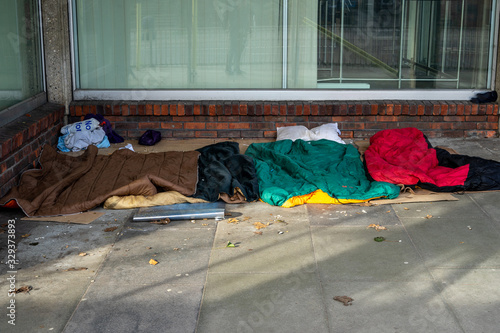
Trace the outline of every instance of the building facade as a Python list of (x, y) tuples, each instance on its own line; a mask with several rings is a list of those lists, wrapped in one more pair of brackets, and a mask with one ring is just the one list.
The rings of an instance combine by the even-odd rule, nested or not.
[(78, 120), (88, 113), (100, 113), (112, 122), (120, 135), (130, 139), (138, 138), (146, 129), (158, 129), (165, 138), (273, 138), (278, 126), (299, 125), (310, 127), (330, 122), (337, 122), (345, 138), (367, 138), (381, 129), (414, 126), (430, 136), (478, 137), (494, 137), (498, 135), (498, 108), (496, 104), (475, 104), (468, 102), (475, 94), (495, 89), (500, 83), (498, 72), (499, 7), (496, 1), (464, 0), (431, 1), (425, 0), (159, 0), (6, 0), (1, 14), (0, 29), (1, 54), (0, 103), (2, 194), (14, 183), (17, 175), (34, 164), (44, 143), (54, 144), (61, 124)]

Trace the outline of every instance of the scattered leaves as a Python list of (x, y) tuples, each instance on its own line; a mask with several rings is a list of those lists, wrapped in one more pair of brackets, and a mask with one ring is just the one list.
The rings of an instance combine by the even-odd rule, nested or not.
[(382, 242), (386, 240), (385, 237), (376, 237), (375, 236), (374, 241), (378, 242)]
[(26, 293), (30, 294), (28, 293), (34, 288), (31, 286), (22, 286), (22, 287), (15, 289), (14, 293), (16, 294), (21, 293)]
[(351, 303), (355, 300), (353, 298), (346, 296), (337, 296), (333, 297), (334, 300), (343, 303), (344, 306), (348, 306), (353, 304)]
[(119, 228), (115, 226), (113, 227), (109, 227), (105, 229), (104, 228), (104, 232), (111, 232), (116, 230), (117, 229)]
[(238, 219), (234, 218), (230, 218), (229, 220), (228, 218), (228, 223), (237, 223), (240, 221)]
[(81, 267), (75, 268), (77, 267), (73, 267), (69, 268), (64, 270), (62, 270), (66, 272), (67, 271), (81, 271), (89, 269), (86, 267)]
[(377, 231), (387, 230), (387, 228), (383, 226), (381, 226), (378, 224), (371, 224), (366, 228), (373, 228)]
[(157, 265), (159, 262), (153, 259), (150, 259), (149, 262), (150, 265)]
[(264, 224), (260, 222), (256, 222), (252, 225), (256, 226), (254, 227), (259, 230), (267, 227), (268, 225), (269, 227), (269, 223), (265, 224)]

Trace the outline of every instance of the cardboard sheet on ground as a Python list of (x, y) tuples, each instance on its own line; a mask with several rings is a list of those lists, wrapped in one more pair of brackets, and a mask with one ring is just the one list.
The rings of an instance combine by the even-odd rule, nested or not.
[(34, 217), (25, 217), (20, 220), (30, 221), (49, 222), (73, 223), (76, 224), (89, 224), (99, 218), (105, 214), (104, 212), (97, 212), (90, 211), (82, 213), (58, 216)]
[(433, 192), (428, 190), (422, 189), (417, 189), (412, 192), (403, 192), (395, 199), (386, 200), (388, 199), (373, 200), (369, 203), (376, 205), (393, 204), (406, 203), (427, 202), (448, 201), (456, 201), (460, 200), (450, 193), (443, 193)]

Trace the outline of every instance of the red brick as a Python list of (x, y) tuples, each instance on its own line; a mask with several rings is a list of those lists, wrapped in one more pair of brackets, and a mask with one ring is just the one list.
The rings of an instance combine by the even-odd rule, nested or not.
[(241, 114), (238, 112), (240, 111), (239, 109), (239, 105), (235, 103), (234, 103), (232, 104), (231, 105), (231, 114), (233, 115), (237, 115)]
[(458, 116), (446, 116), (444, 117), (444, 121), (449, 122), (464, 122), (465, 120), (465, 116), (460, 116), (456, 115)]
[(469, 114), (473, 115), (477, 115), (479, 110), (479, 105), (477, 104), (472, 104), (471, 107), (471, 113)]
[(402, 113), (402, 105), (400, 104), (395, 104), (394, 107), (394, 115), (397, 116), (401, 115)]
[(198, 138), (205, 137), (216, 138), (217, 136), (217, 132), (215, 131), (196, 131), (195, 133), (195, 137)]
[(307, 116), (311, 115), (311, 106), (308, 104), (304, 104), (303, 115)]
[(279, 105), (275, 104), (271, 105), (271, 114), (274, 115), (280, 115), (280, 110)]
[(177, 105), (175, 104), (170, 104), (169, 107), (169, 114), (173, 116), (178, 115), (180, 114), (178, 114)]
[(177, 138), (194, 138), (195, 136), (195, 131), (189, 131), (183, 130), (181, 131), (173, 131), (172, 133), (172, 137)]
[(161, 128), (164, 129), (183, 129), (183, 123), (180, 123), (162, 122), (160, 125)]
[(209, 115), (211, 116), (215, 116), (217, 115), (216, 110), (216, 106), (212, 104), (213, 105), (209, 105)]
[(475, 115), (470, 115), (472, 116), (467, 116), (465, 117), (465, 121), (470, 122), (482, 122), (487, 121), (487, 116)]
[(184, 126), (185, 129), (205, 129), (205, 123), (185, 123)]
[(153, 115), (153, 105), (149, 104), (146, 104), (145, 107), (145, 115)]
[(78, 116), (82, 116), (83, 114), (82, 110), (82, 106), (78, 105), (76, 106), (75, 107), (75, 114), (73, 115)]
[(139, 129), (155, 129), (159, 128), (159, 123), (157, 122), (146, 122), (142, 123), (139, 123), (138, 126)]
[(229, 123), (229, 129), (250, 129), (250, 123)]
[(378, 116), (377, 120), (379, 121), (386, 122), (395, 122), (399, 119), (395, 116)]
[(167, 104), (162, 104), (161, 107), (161, 114), (162, 116), (166, 116), (169, 115), (169, 105)]
[(195, 104), (193, 107), (193, 115), (201, 115), (201, 108), (199, 104)]
[(227, 123), (207, 123), (206, 125), (206, 129), (209, 130), (225, 130), (229, 129), (229, 124)]
[(265, 104), (263, 108), (264, 113), (262, 114), (266, 116), (272, 115), (271, 114), (271, 105), (269, 104)]

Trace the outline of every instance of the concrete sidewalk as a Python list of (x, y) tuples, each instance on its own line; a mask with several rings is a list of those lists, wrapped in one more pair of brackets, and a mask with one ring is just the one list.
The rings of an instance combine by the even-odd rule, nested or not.
[[(0, 225), (14, 219), (17, 245), (15, 274), (8, 265), (8, 226), (3, 226), (4, 233), (0, 235), (0, 332), (266, 332), (497, 332), (500, 323), (500, 191), (456, 195), (457, 201), (368, 206), (344, 205), (306, 205), (285, 209), (259, 202), (225, 206), (231, 216), (219, 222), (212, 220), (176, 221), (163, 225), (131, 221), (136, 210), (103, 211), (104, 215), (89, 225), (21, 221), (22, 212), (0, 210)], [(431, 139), (431, 144), (450, 147), (460, 153), (500, 161), (500, 139)], [(32, 286), (32, 291), (9, 297), (10, 281), (17, 287)], [(10, 302), (15, 298), (15, 326), (9, 324)], [(337, 296), (347, 296), (354, 299), (349, 307), (333, 299)], [(371, 224), (378, 224), (388, 229), (380, 231), (367, 227)], [(383, 242), (373, 241), (378, 235), (386, 238)], [(255, 222), (261, 222), (265, 227), (257, 230)], [(149, 264), (150, 258), (159, 261), (157, 265)], [(227, 247), (228, 242), (236, 247)]]

